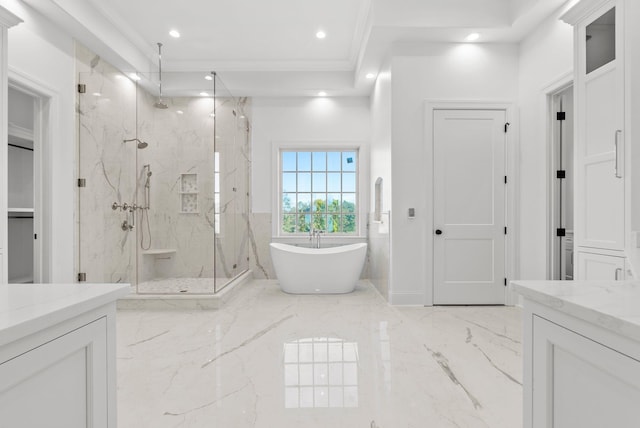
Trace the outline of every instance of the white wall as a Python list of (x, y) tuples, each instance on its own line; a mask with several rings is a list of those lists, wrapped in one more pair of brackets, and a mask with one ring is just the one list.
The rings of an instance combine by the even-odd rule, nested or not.
[(566, 78), (573, 70), (573, 30), (571, 26), (559, 21), (559, 13), (549, 18), (521, 43), (520, 52), (520, 70), (518, 82), (519, 90), (520, 124), (520, 153), (519, 172), (520, 176), (519, 205), (520, 218), (519, 241), (520, 279), (546, 279), (547, 271), (547, 216), (549, 208), (547, 190), (547, 162), (548, 158), (547, 143), (546, 88)]
[(374, 211), (375, 180), (379, 177), (383, 178), (382, 207), (382, 211), (390, 211), (392, 198), (391, 189), (391, 118), (392, 114), (391, 101), (391, 72), (389, 66), (379, 73), (371, 96), (371, 105), (372, 131), (370, 151), (370, 172), (371, 176), (370, 191), (371, 198), (370, 211)]
[[(370, 193), (371, 197), (369, 219), (369, 278), (383, 296), (388, 299), (389, 294), (390, 254), (390, 239), (389, 216), (387, 212), (391, 209), (392, 199), (391, 161), (392, 153), (391, 141), (392, 133), (391, 76), (390, 66), (386, 66), (379, 73), (371, 97), (372, 134), (370, 152)], [(378, 177), (382, 178), (382, 188), (381, 223), (374, 222), (373, 211), (375, 211), (375, 182)]]
[[(508, 101), (517, 102), (518, 50), (517, 45), (465, 44), (432, 44), (416, 47), (408, 46), (400, 47), (399, 55), (392, 59), (392, 170), (393, 194), (391, 222), (392, 237), (391, 246), (391, 302), (395, 304), (431, 304), (432, 300), (432, 173), (433, 160), (430, 147), (426, 147), (424, 138), (425, 100), (452, 101), (467, 100)], [(411, 207), (416, 209), (416, 220), (407, 219), (407, 210)]]
[(252, 213), (272, 213), (272, 180), (273, 176), (271, 144), (274, 140), (280, 142), (313, 141), (370, 141), (370, 118), (369, 101), (367, 97), (285, 98), (259, 98), (253, 98), (252, 117)]
[(50, 162), (52, 170), (50, 180), (45, 181), (44, 195), (51, 211), (48, 227), (51, 233), (44, 245), (56, 244), (51, 250), (50, 270), (52, 282), (66, 282), (74, 280), (74, 218), (75, 206), (73, 181), (75, 168), (75, 116), (74, 105), (75, 101), (74, 84), (74, 42), (70, 36), (53, 25), (45, 18), (23, 3), (16, 0), (5, 0), (2, 5), (25, 21), (9, 30), (8, 60), (10, 72), (9, 77), (25, 82), (29, 81), (52, 95), (52, 109), (54, 115), (52, 125), (54, 131), (46, 159)]

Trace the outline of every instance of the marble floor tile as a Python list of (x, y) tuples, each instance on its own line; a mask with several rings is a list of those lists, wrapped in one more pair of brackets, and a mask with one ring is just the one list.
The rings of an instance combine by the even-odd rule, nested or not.
[(517, 428), (522, 426), (522, 362), (520, 309), (510, 307), (390, 307), (368, 281), (362, 281), (353, 293), (345, 295), (289, 295), (281, 292), (276, 281), (258, 280), (245, 284), (221, 309), (213, 311), (151, 311), (127, 310), (118, 312), (118, 428), (209, 427), (297, 427), (458, 428), (465, 427)]

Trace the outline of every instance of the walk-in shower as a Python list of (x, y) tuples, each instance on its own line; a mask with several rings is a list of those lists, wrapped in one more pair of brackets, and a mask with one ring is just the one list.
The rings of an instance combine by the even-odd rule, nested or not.
[(128, 282), (136, 285), (138, 293), (214, 293), (249, 269), (248, 241), (249, 149), (250, 111), (248, 100), (233, 97), (215, 73), (160, 73), (162, 45), (158, 43), (158, 73), (135, 72), (139, 80), (132, 80), (129, 73), (120, 72), (83, 47), (78, 47), (78, 83), (86, 86), (86, 91), (78, 94), (78, 175), (85, 187), (78, 187), (78, 234), (77, 269), (88, 282)]

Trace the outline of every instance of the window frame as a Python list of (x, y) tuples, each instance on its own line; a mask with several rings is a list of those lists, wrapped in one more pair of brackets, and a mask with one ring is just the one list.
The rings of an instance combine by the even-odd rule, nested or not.
[(356, 209), (354, 213), (356, 217), (356, 231), (352, 233), (337, 232), (324, 234), (323, 239), (345, 239), (356, 238), (361, 239), (366, 236), (366, 207), (368, 207), (368, 187), (365, 180), (368, 176), (368, 153), (367, 146), (363, 142), (345, 141), (307, 142), (302, 141), (298, 142), (272, 142), (272, 160), (274, 176), (272, 190), (272, 236), (285, 239), (299, 239), (308, 237), (308, 232), (283, 233), (282, 228), (283, 213), (282, 200), (283, 195), (282, 186), (283, 169), (282, 160), (282, 151), (309, 152), (352, 151), (357, 152), (356, 177), (356, 186), (355, 197)]

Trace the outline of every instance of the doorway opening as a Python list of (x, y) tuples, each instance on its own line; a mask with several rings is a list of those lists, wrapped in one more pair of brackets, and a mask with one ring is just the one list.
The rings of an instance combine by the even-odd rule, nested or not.
[(43, 183), (45, 179), (43, 167), (43, 143), (47, 134), (43, 121), (48, 113), (48, 100), (22, 84), (10, 81), (8, 92), (8, 132), (7, 149), (8, 169), (7, 173), (8, 199), (7, 213), (8, 229), (7, 255), (8, 259), (8, 283), (40, 283), (50, 281), (48, 257), (43, 257), (43, 243), (46, 239), (44, 226)]
[(556, 280), (572, 280), (574, 269), (574, 242), (573, 238), (574, 210), (574, 134), (573, 130), (574, 118), (573, 85), (569, 85), (549, 97), (551, 117), (549, 119), (551, 124), (550, 143), (550, 154), (551, 182), (549, 196), (550, 215), (549, 242), (549, 279)]

